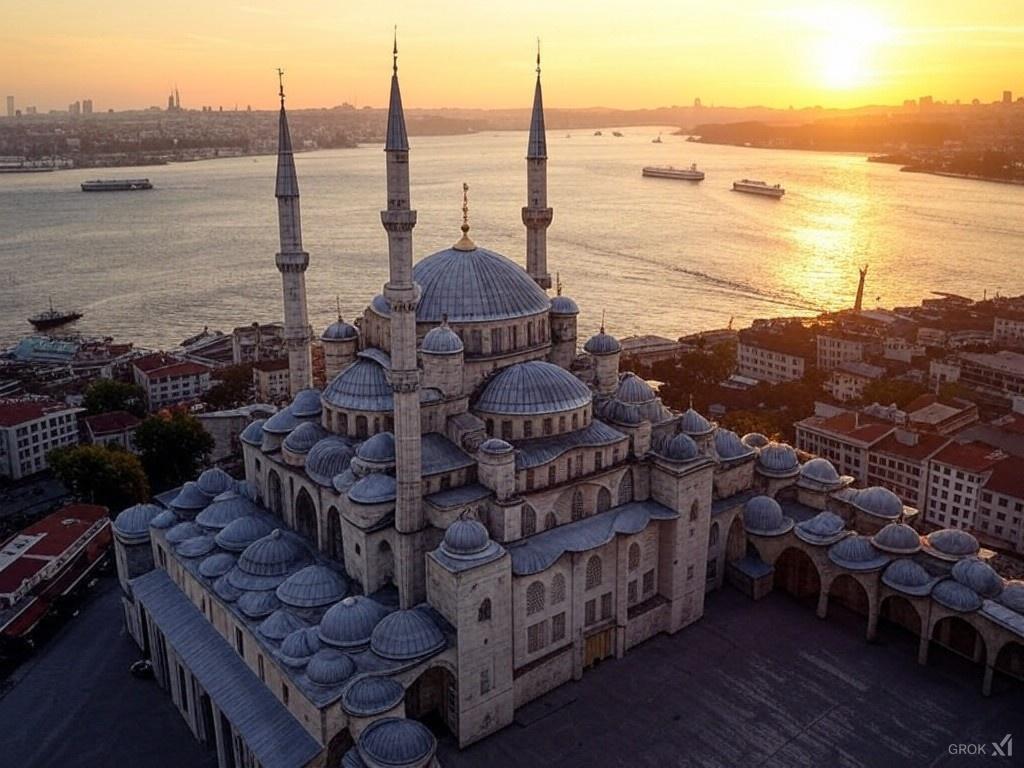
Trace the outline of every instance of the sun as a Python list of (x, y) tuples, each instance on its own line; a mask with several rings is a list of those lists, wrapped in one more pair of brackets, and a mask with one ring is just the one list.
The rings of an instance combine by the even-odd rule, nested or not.
[(841, 5), (818, 7), (811, 13), (810, 20), (815, 36), (810, 58), (815, 77), (823, 87), (833, 90), (848, 90), (869, 84), (874, 75), (872, 68), (874, 55), (879, 44), (889, 37), (890, 31), (882, 18), (865, 8)]

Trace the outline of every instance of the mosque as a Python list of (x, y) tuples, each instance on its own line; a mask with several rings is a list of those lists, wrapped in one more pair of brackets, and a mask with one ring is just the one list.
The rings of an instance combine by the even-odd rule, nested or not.
[(644, 379), (619, 371), (620, 343), (602, 327), (578, 349), (577, 304), (551, 287), (545, 234), (554, 216), (547, 199), (547, 159), (539, 59), (526, 158), (525, 266), (473, 242), (467, 215), (454, 246), (413, 262), (410, 155), (399, 87), (396, 45), (385, 146), (387, 197), (381, 220), (388, 237), (389, 279), (354, 325), (339, 319), (322, 333), (329, 382), (322, 392), (312, 388), (304, 274), (310, 261), (302, 245), (298, 188), (282, 88), (276, 192), (292, 404), (243, 431), (244, 480), (210, 468), (195, 481), (117, 515), (115, 547), (127, 626), (197, 739), (214, 749), (223, 768), (322, 766), (397, 768), (436, 765), (437, 734), (448, 733), (462, 748), (510, 724), (518, 708), (660, 633), (676, 633), (703, 616), (705, 596), (728, 580), (755, 599), (776, 587), (811, 600), (822, 617), (836, 601), (866, 616), (868, 639), (878, 633), (880, 617), (920, 635), (922, 662), (935, 642), (983, 664), (986, 693), (997, 673), (1020, 677), (1024, 668), (1024, 582), (1003, 583), (969, 533), (943, 530), (922, 538), (911, 525), (916, 514), (883, 488), (856, 489), (823, 458), (804, 461), (790, 446), (719, 428), (696, 411), (671, 412)]

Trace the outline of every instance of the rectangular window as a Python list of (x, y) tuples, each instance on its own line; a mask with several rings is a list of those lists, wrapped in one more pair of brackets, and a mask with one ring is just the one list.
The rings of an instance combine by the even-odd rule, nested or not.
[(591, 599), (585, 603), (585, 624), (588, 625), (593, 624), (596, 620), (596, 599)]
[(553, 421), (551, 417), (547, 418), (544, 418), (542, 424), (543, 434), (546, 436), (552, 434), (553, 428)]
[(180, 665), (178, 665), (179, 679), (179, 689), (182, 708), (186, 715), (189, 711), (189, 699), (187, 682), (184, 668)]
[(603, 456), (602, 452), (598, 451), (594, 453), (594, 465), (596, 471), (602, 469), (603, 463)]
[(552, 642), (557, 642), (563, 640), (565, 637), (565, 624), (566, 614), (563, 612), (552, 617), (551, 622), (551, 636)]
[(528, 420), (523, 422), (523, 438), (531, 438), (533, 435), (533, 426), (532, 421)]
[(244, 656), (244, 638), (242, 632), (240, 628), (236, 627), (235, 630), (235, 641), (236, 649), (240, 656)]
[(645, 597), (646, 596), (654, 591), (654, 577), (655, 573), (653, 568), (643, 574), (643, 587), (642, 591)]
[(258, 657), (258, 673), (260, 680), (265, 682), (265, 676), (264, 659), (261, 653)]
[(556, 482), (557, 478), (557, 467), (553, 464), (548, 467), (548, 484), (553, 486)]
[(627, 604), (631, 606), (635, 604), (638, 600), (638, 583), (636, 579), (629, 581), (627, 588)]
[(289, 702), (290, 694), (290, 690), (286, 683), (282, 683), (282, 701), (285, 706), (287, 706)]
[(526, 471), (526, 490), (533, 490), (534, 486), (534, 471), (531, 469)]
[(513, 431), (512, 424), (511, 420), (503, 420), (501, 424), (501, 433), (502, 439), (507, 440), (511, 440)]
[(544, 638), (546, 622), (542, 621), (532, 625), (527, 628), (527, 649), (528, 653), (535, 653), (541, 650), (545, 644)]
[(490, 677), (490, 670), (485, 668), (481, 670), (480, 677), (480, 694), (483, 695), (489, 692), (491, 688)]

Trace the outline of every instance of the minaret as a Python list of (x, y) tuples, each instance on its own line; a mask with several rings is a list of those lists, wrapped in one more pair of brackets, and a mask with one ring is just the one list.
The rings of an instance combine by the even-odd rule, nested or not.
[(396, 538), (395, 577), (401, 607), (406, 608), (421, 601), (425, 595), (424, 556), (420, 533), (425, 526), (422, 512), (421, 433), (419, 390), (419, 375), (416, 350), (416, 308), (419, 296), (412, 275), (412, 230), (416, 223), (416, 211), (410, 208), (409, 148), (397, 74), (397, 36), (393, 51), (393, 69), (385, 143), (386, 165), (387, 209), (381, 212), (381, 219), (388, 236), (389, 254), (389, 279), (382, 291), (390, 304), (391, 342), (391, 381), (393, 392), (397, 491), (395, 516)]
[(290, 136), (284, 104), (283, 73), (279, 68), (280, 104), (278, 161), (275, 194), (278, 203), (280, 251), (276, 256), (277, 269), (282, 273), (283, 288), (285, 337), (289, 363), (290, 391), (293, 396), (301, 390), (312, 387), (311, 335), (312, 330), (309, 324), (304, 274), (309, 264), (309, 255), (302, 249), (299, 197), (299, 191)]
[(544, 289), (550, 288), (552, 283), (547, 266), (546, 231), (552, 220), (553, 212), (547, 205), (546, 162), (547, 156), (540, 73), (540, 45), (538, 39), (537, 64), (536, 69), (537, 75), (528, 144), (527, 163), (527, 205), (522, 210), (522, 220), (527, 229), (527, 273)]

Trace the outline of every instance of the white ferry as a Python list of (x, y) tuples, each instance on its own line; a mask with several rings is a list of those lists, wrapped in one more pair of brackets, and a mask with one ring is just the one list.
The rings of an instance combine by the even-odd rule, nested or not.
[(763, 181), (757, 180), (742, 179), (733, 183), (733, 190), (735, 191), (766, 196), (778, 199), (782, 197), (785, 193), (785, 189), (778, 184), (770, 185)]
[(652, 177), (696, 181), (702, 181), (705, 177), (704, 172), (698, 169), (695, 163), (688, 168), (684, 169), (679, 169), (672, 166), (647, 166), (642, 169), (642, 175), (646, 177)]

